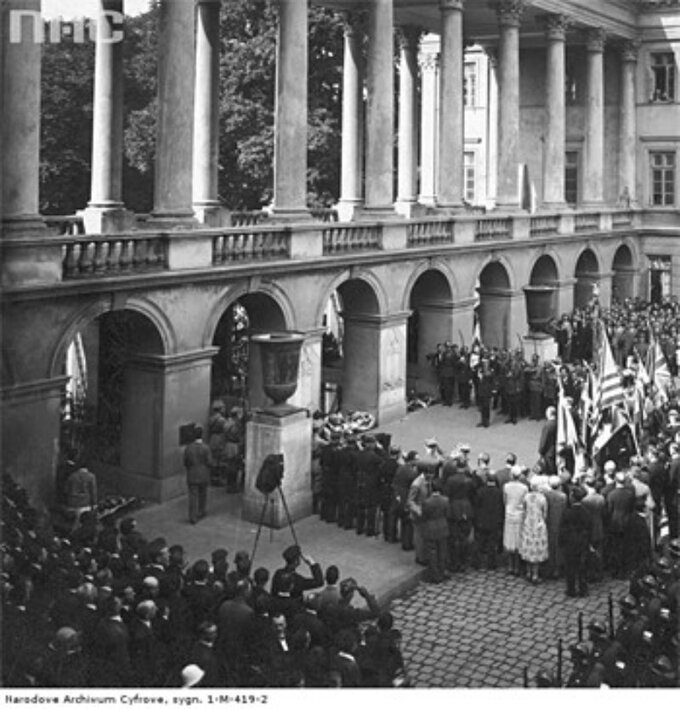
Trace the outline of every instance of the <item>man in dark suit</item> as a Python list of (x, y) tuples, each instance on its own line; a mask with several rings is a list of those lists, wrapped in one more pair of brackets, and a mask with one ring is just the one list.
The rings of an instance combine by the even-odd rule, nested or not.
[(376, 536), (377, 512), (380, 494), (380, 471), (384, 460), (378, 453), (376, 449), (376, 438), (369, 433), (363, 436), (363, 449), (357, 453), (357, 502), (356, 533), (361, 535), (365, 532), (367, 536)]
[(557, 424), (556, 415), (556, 411), (553, 406), (549, 406), (546, 410), (546, 422), (543, 427), (540, 439), (538, 452), (542, 459), (544, 467), (545, 474), (552, 475), (557, 472), (556, 463)]
[(497, 483), (496, 475), (489, 469), (486, 474), (486, 480), (484, 486), (478, 489), (475, 498), (475, 532), (478, 549), (478, 554), (486, 556), (486, 563), (489, 570), (496, 569), (498, 549), (502, 536), (504, 517), (504, 507), (503, 494)]
[(489, 366), (489, 362), (487, 358), (481, 360), (481, 369), (477, 375), (476, 396), (476, 402), (480, 411), (481, 417), (481, 421), (476, 425), (479, 427), (489, 427), (490, 419), (491, 402), (495, 381), (494, 375)]
[(218, 633), (217, 625), (210, 621), (204, 621), (198, 628), (199, 637), (192, 647), (189, 657), (188, 663), (198, 665), (205, 673), (201, 685), (207, 687), (221, 687), (225, 686), (225, 675), (217, 655), (215, 647)]
[(65, 503), (67, 507), (80, 513), (86, 510), (92, 510), (96, 507), (97, 501), (97, 484), (96, 477), (86, 467), (81, 467), (70, 474), (67, 479), (65, 484), (64, 493)]
[(242, 672), (246, 638), (246, 631), (254, 614), (253, 610), (248, 603), (251, 588), (249, 580), (242, 579), (236, 585), (236, 595), (234, 599), (224, 601), (220, 606), (218, 612), (218, 641), (217, 650), (221, 665), (226, 667), (229, 675), (237, 681)]
[(576, 588), (578, 584), (578, 595), (583, 597), (587, 595), (587, 578), (586, 574), (587, 554), (590, 545), (592, 525), (591, 515), (581, 503), (587, 492), (582, 487), (574, 487), (571, 492), (571, 505), (562, 516), (559, 533), (559, 544), (563, 550), (567, 588), (567, 596), (576, 597)]
[[(324, 582), (323, 573), (320, 566), (311, 558), (303, 555), (299, 546), (293, 545), (284, 550), (283, 557), (286, 563), (285, 567), (276, 571), (272, 579), (271, 593), (275, 596), (279, 594), (281, 583), (281, 577), (285, 574), (291, 574), (293, 579), (293, 587), (291, 591), (291, 597), (295, 599), (301, 600), (304, 591), (322, 587)], [(303, 576), (296, 571), (302, 559), (307, 565), (312, 575), (311, 578)]]
[(131, 671), (131, 662), (129, 652), (129, 631), (121, 616), (122, 602), (117, 596), (110, 596), (104, 604), (103, 616), (96, 626), (93, 636), (93, 673), (98, 686), (113, 687), (120, 687), (131, 686), (132, 682)]
[(206, 511), (207, 488), (210, 481), (210, 472), (213, 462), (210, 448), (204, 443), (202, 438), (203, 434), (202, 427), (196, 426), (194, 432), (194, 441), (187, 446), (184, 453), (184, 463), (187, 473), (187, 482), (189, 494), (189, 519), (191, 524), (195, 524), (198, 519), (205, 517)]
[(624, 536), (630, 517), (634, 514), (635, 500), (635, 494), (632, 486), (626, 484), (626, 474), (620, 471), (615, 474), (615, 486), (606, 495), (606, 506), (608, 522), (607, 531), (608, 550), (614, 576), (619, 577), (625, 575), (625, 541)]
[(448, 546), (449, 526), (447, 518), (449, 507), (449, 501), (442, 493), (442, 481), (437, 479), (432, 482), (432, 494), (422, 502), (422, 531), (425, 542), (428, 565), (428, 582), (439, 583), (449, 576), (446, 570), (448, 563)]

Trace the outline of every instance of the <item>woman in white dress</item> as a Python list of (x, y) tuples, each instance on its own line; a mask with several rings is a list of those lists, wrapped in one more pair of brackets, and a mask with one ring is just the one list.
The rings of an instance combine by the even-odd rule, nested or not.
[(518, 575), (520, 568), (519, 546), (520, 542), (520, 536), (524, 514), (524, 499), (528, 492), (526, 485), (519, 480), (523, 469), (518, 465), (514, 465), (511, 469), (511, 479), (503, 486), (503, 496), (505, 507), (505, 518), (503, 534), (503, 545), (509, 556), (509, 569), (511, 574)]

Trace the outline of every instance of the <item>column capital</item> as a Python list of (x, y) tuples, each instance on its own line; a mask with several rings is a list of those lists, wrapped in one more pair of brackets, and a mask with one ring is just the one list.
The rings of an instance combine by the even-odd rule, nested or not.
[(441, 12), (450, 11), (462, 11), (464, 8), (464, 0), (439, 0), (439, 8)]
[(367, 31), (367, 12), (363, 10), (354, 9), (341, 12), (340, 16), (343, 23), (343, 29), (345, 37), (352, 37), (365, 35)]
[(585, 42), (587, 51), (593, 53), (601, 53), (604, 51), (607, 35), (605, 30), (599, 26), (594, 28), (591, 28), (585, 31)]
[(641, 46), (641, 42), (639, 38), (621, 41), (618, 45), (622, 62), (635, 63), (638, 61), (638, 54)]
[(431, 72), (437, 70), (439, 66), (440, 56), (439, 51), (421, 51), (418, 57), (419, 68), (420, 67), (422, 71), (427, 71)]
[(400, 49), (406, 51), (417, 51), (419, 46), (420, 40), (423, 35), (424, 31), (421, 27), (410, 25), (401, 25), (397, 27), (397, 37)]
[(490, 5), (495, 9), (498, 19), (500, 27), (520, 27), (524, 7), (524, 0), (497, 0)]
[(547, 40), (564, 41), (567, 29), (573, 24), (573, 20), (569, 16), (561, 14), (551, 14), (543, 14), (537, 18), (537, 23), (544, 29)]

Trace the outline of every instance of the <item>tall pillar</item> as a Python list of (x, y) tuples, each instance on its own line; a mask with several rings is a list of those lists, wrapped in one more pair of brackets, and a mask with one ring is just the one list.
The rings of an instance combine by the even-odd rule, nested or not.
[(519, 30), (523, 8), (523, 0), (501, 0), (497, 5), (497, 14), (500, 27), (498, 79), (499, 87), (498, 158), (497, 196), (496, 205), (498, 209), (512, 210), (520, 208), (519, 179), (519, 147), (520, 131), (519, 90)]
[[(124, 90), (123, 85), (123, 42), (115, 40), (116, 34), (122, 31), (123, 13), (123, 0), (99, 0), (100, 13), (97, 18), (94, 75), (91, 178), (90, 200), (83, 214), (85, 232), (94, 234), (120, 231), (132, 226), (132, 215), (125, 211), (122, 202), (123, 127)], [(118, 13), (117, 17), (107, 13)]]
[(428, 35), (421, 43), (419, 62), (421, 73), (421, 110), (420, 133), (420, 185), (418, 198), (419, 204), (434, 206), (436, 202), (437, 189), (438, 141), (438, 83), (439, 61), (439, 40), (433, 35)]
[(603, 58), (606, 33), (600, 28), (593, 28), (587, 32), (586, 40), (587, 60), (585, 136), (584, 149), (583, 206), (601, 206), (604, 200), (604, 66)]
[[(41, 0), (8, 0), (2, 3), (2, 97), (1, 105), (2, 142), (1, 193), (2, 225), (5, 239), (19, 237), (44, 228), (44, 223), (39, 213), (39, 179), (41, 60), (42, 38), (44, 30), (40, 16)], [(20, 35), (14, 34), (10, 42), (10, 30)], [(21, 11), (27, 13), (21, 18)]]
[(485, 52), (488, 58), (488, 98), (487, 123), (487, 170), (486, 201), (487, 209), (495, 206), (497, 191), (498, 163), (498, 117), (499, 111), (498, 82), (497, 78), (498, 68), (498, 56), (496, 48), (487, 48)]
[(219, 123), (219, 114), (220, 8), (221, 0), (197, 0), (196, 31), (194, 114), (193, 137), (193, 207), (195, 216), (199, 222), (213, 226), (221, 226), (224, 211), (221, 207), (218, 197)]
[(444, 208), (461, 207), (463, 203), (464, 181), (463, 171), (464, 151), (464, 119), (463, 34), (463, 0), (440, 0), (441, 38), (441, 62), (439, 112), (439, 179), (437, 205)]
[(565, 32), (570, 20), (563, 15), (548, 15), (542, 18), (545, 27), (547, 40), (546, 61), (546, 101), (543, 166), (543, 208), (548, 209), (560, 209), (565, 207), (565, 42)]
[(417, 199), (417, 56), (420, 29), (406, 25), (399, 30), (400, 52), (398, 143), (398, 193), (395, 207), (396, 211), (408, 217), (412, 215)]
[(154, 196), (154, 206), (151, 223), (158, 225), (186, 225), (194, 222), (192, 202), (192, 164), (193, 122), (195, 15), (194, 3), (183, 0), (161, 0), (159, 22), (158, 118), (157, 126)]
[(621, 89), (620, 122), (619, 173), (619, 179), (618, 192), (621, 202), (625, 204), (633, 204), (637, 203), (636, 172), (637, 133), (636, 124), (636, 88), (635, 83), (638, 52), (640, 45), (639, 41), (628, 41), (621, 46)]
[(307, 180), (307, 122), (308, 38), (307, 34), (308, 20), (307, 0), (278, 0), (279, 16), (277, 43), (274, 166), (274, 189), (273, 212), (276, 217), (293, 220), (308, 219), (309, 215), (306, 204)]
[(341, 193), (337, 209), (341, 221), (350, 221), (356, 210), (363, 203), (362, 182), (363, 156), (363, 75), (364, 75), (362, 50), (363, 28), (363, 17), (357, 12), (344, 13), (344, 45), (343, 66), (341, 156)]
[(369, 10), (367, 73), (366, 159), (365, 206), (368, 218), (393, 215), (393, 134), (394, 92), (393, 41), (393, 0), (372, 0)]

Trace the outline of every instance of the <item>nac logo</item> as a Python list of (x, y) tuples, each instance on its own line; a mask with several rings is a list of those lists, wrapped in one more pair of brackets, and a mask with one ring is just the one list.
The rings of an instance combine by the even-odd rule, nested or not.
[(81, 44), (87, 41), (100, 42), (104, 44), (114, 44), (124, 41), (124, 14), (114, 10), (102, 10), (96, 18), (83, 18), (71, 21), (65, 21), (60, 18), (44, 21), (39, 10), (13, 9), (9, 11), (9, 43), (18, 44), (24, 42), (32, 42), (41, 44), (47, 41), (52, 44), (68, 40), (74, 43)]

